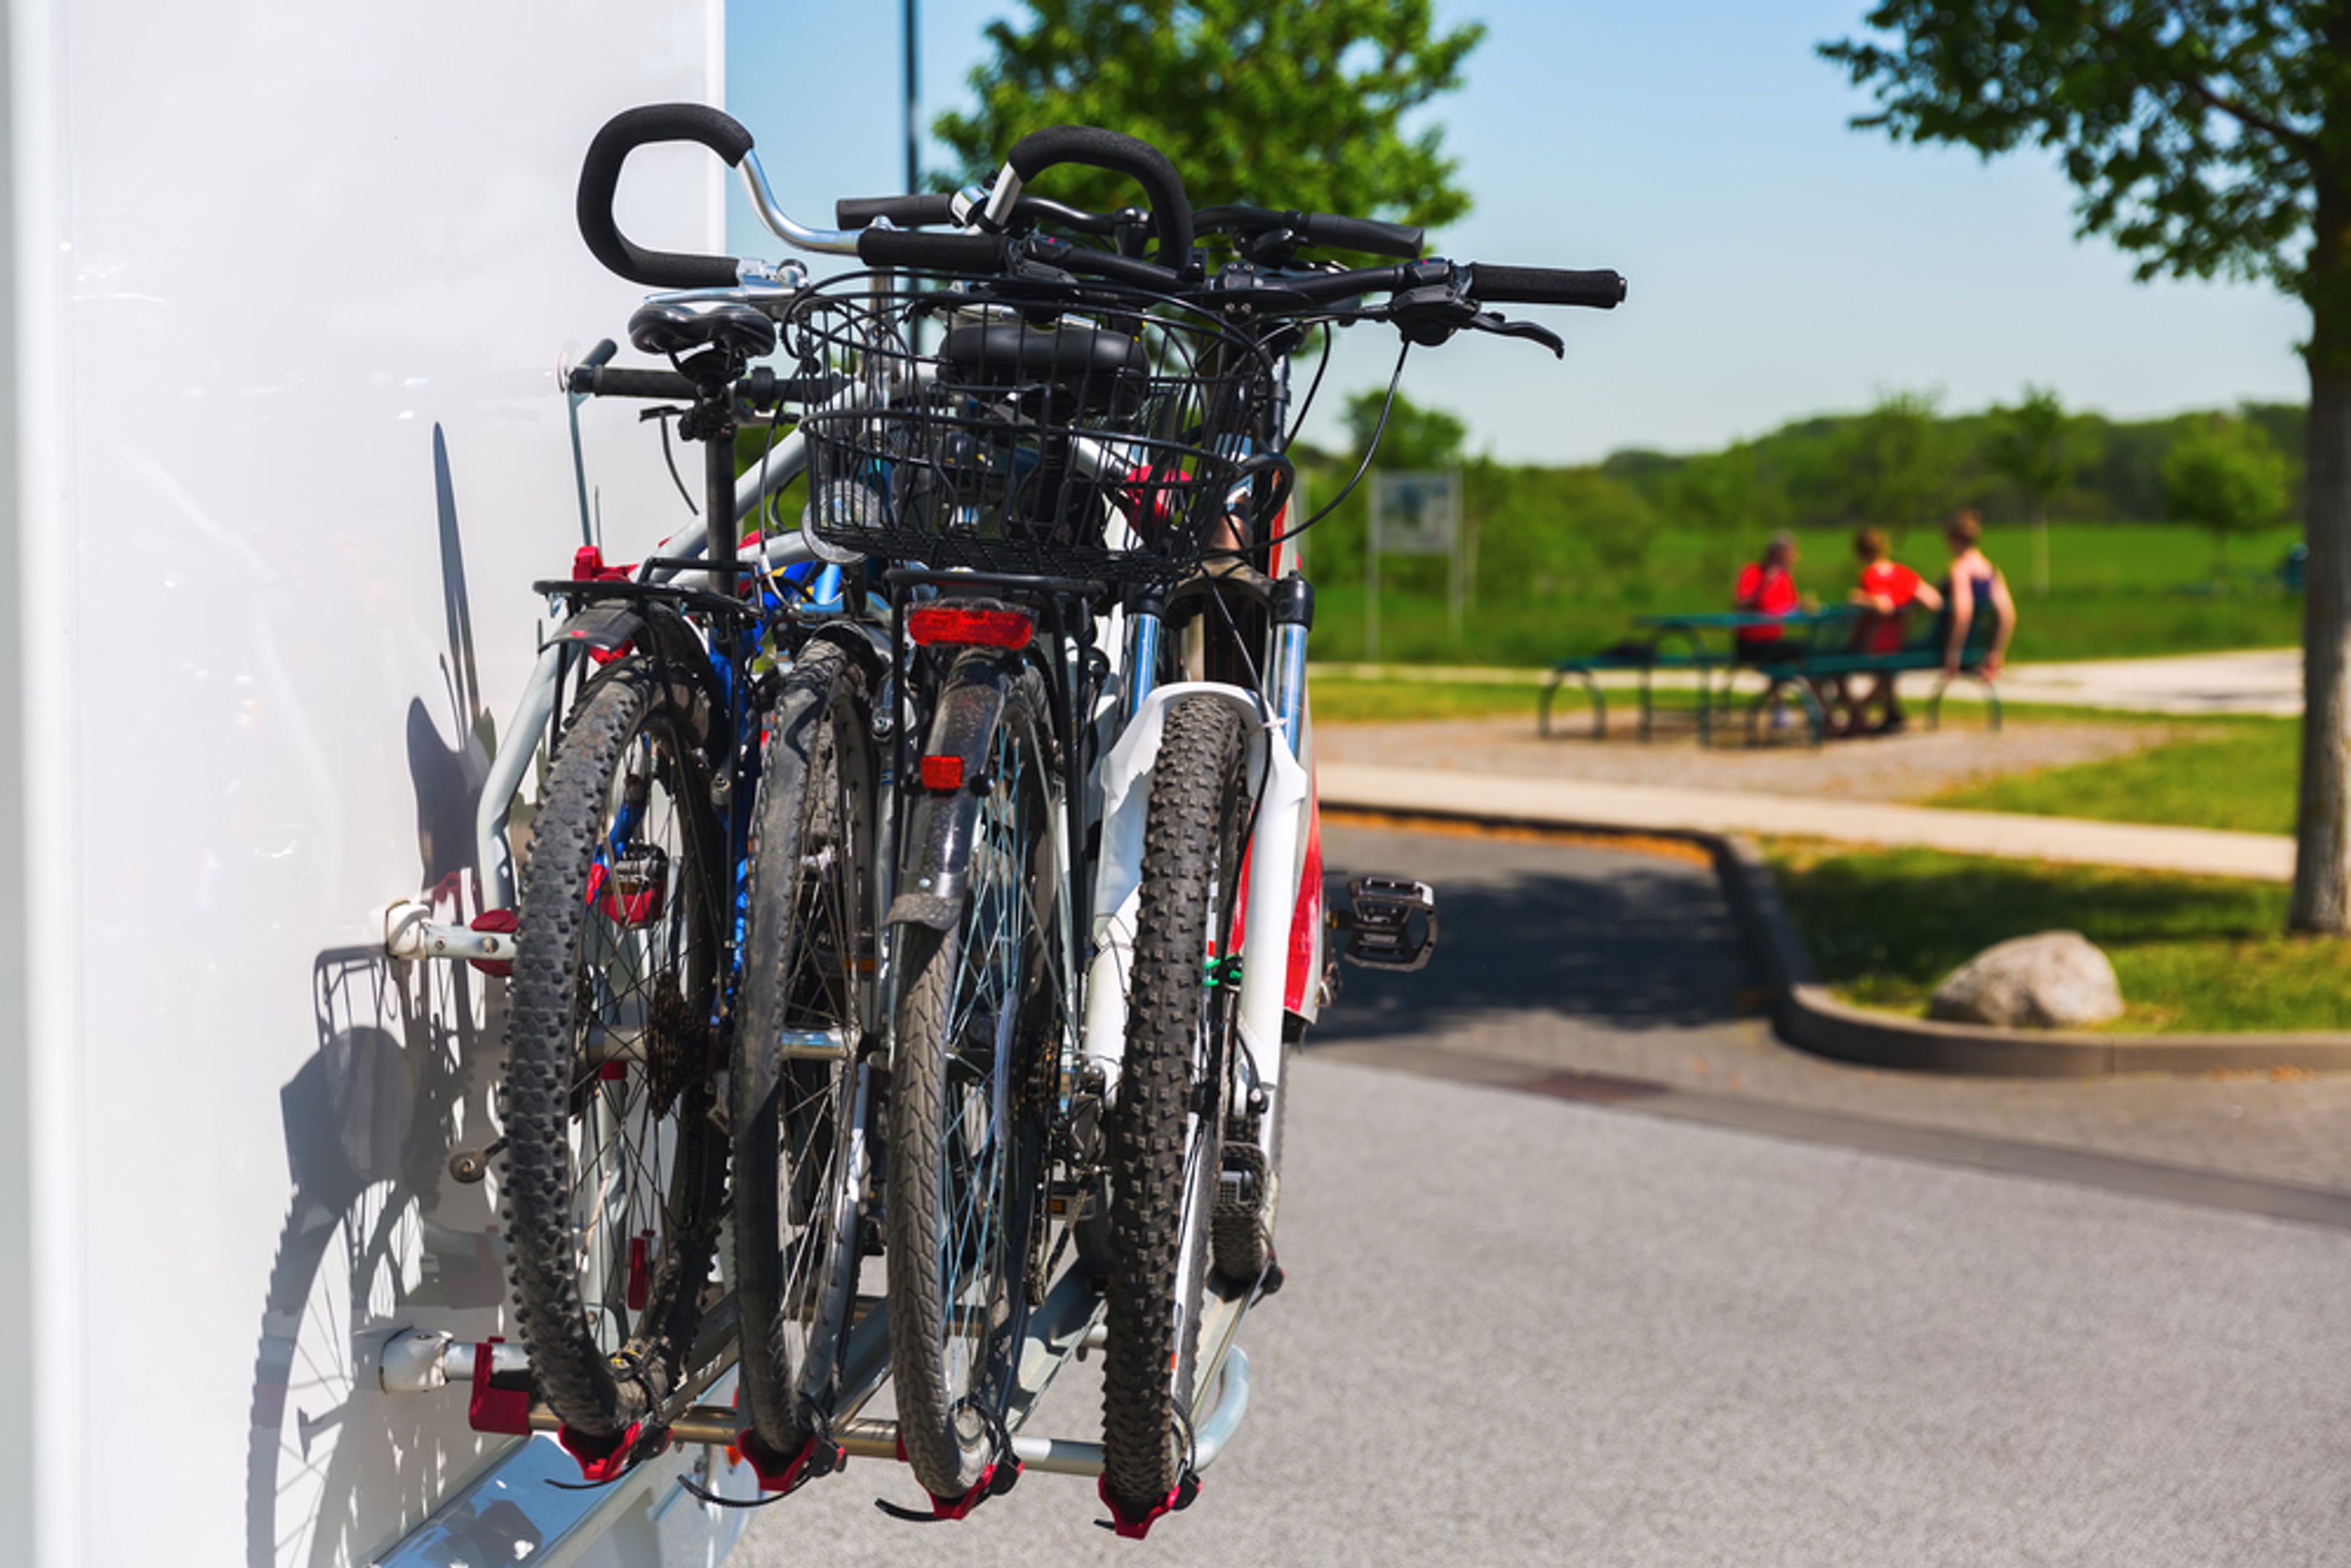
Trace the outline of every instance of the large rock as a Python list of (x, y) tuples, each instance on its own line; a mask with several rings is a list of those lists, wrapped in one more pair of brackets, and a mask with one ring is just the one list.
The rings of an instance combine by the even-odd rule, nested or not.
[(2098, 947), (2075, 931), (2053, 931), (2005, 941), (1984, 951), (1946, 977), (1933, 994), (1928, 1013), (1931, 1019), (2013, 1027), (2069, 1028), (2104, 1022), (2123, 1013), (2123, 1001), (2111, 963)]

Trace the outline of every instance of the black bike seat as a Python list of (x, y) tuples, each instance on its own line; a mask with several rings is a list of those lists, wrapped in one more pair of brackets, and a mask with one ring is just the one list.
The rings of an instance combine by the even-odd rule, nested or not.
[(629, 337), (635, 348), (649, 353), (675, 356), (713, 345), (745, 361), (772, 353), (778, 341), (775, 325), (768, 316), (748, 305), (723, 301), (701, 302), (653, 300), (640, 307), (629, 319)]

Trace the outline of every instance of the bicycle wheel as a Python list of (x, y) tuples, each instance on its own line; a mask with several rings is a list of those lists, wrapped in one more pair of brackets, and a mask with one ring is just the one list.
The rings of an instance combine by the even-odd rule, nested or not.
[(591, 1439), (615, 1438), (660, 1408), (674, 1388), (700, 1324), (724, 1189), (726, 1148), (713, 1123), (714, 1019), (724, 898), (709, 781), (699, 742), (707, 708), (690, 686), (642, 659), (611, 667), (587, 688), (556, 753), (523, 879), (503, 1100), (507, 1141), (501, 1189), (519, 1323), (538, 1392), (569, 1426)]
[(751, 855), (749, 915), (730, 1078), (736, 1293), (741, 1314), (741, 1377), (753, 1432), (776, 1460), (792, 1458), (829, 1419), (856, 1281), (864, 1144), (857, 1115), (864, 978), (871, 971), (873, 775), (864, 674), (841, 648), (817, 643), (795, 664), (768, 719), (768, 737)]
[(1187, 1465), (1201, 1301), (1208, 1266), (1212, 1208), (1219, 1177), (1225, 1080), (1231, 1063), (1238, 983), (1230, 963), (1243, 832), (1249, 813), (1244, 724), (1233, 706), (1215, 697), (1191, 697), (1170, 706), (1151, 778), (1123, 1062), (1109, 1125), (1111, 1266), (1106, 1284), (1107, 1344), (1104, 1353), (1104, 1488), (1117, 1507), (1138, 1515), (1163, 1505), (1182, 1481)]
[(1045, 1146), (1067, 1010), (1053, 766), (1042, 743), (1040, 685), (1031, 674), (1013, 682), (994, 741), (960, 915), (948, 931), (911, 924), (897, 928), (885, 1227), (893, 1382), (904, 1454), (921, 1485), (942, 1502), (967, 1498), (1004, 1449), (1002, 1422), (1029, 1307), (1042, 1291)]

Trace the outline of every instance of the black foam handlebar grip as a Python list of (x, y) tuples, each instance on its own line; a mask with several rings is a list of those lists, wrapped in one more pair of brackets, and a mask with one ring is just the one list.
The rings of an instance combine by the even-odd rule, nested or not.
[(1006, 161), (1025, 183), (1056, 164), (1077, 163), (1126, 175), (1144, 187), (1150, 199), (1159, 264), (1180, 268), (1189, 266), (1193, 238), (1193, 216), (1178, 172), (1165, 154), (1141, 139), (1096, 127), (1064, 125), (1043, 129), (1022, 138), (1010, 151)]
[(1468, 292), (1480, 302), (1568, 305), (1611, 309), (1626, 297), (1625, 278), (1614, 270), (1573, 270), (1501, 266), (1480, 263), (1471, 265)]
[(739, 282), (735, 258), (644, 249), (621, 235), (612, 214), (612, 204), (623, 163), (631, 151), (657, 142), (692, 141), (711, 149), (731, 167), (753, 148), (753, 137), (737, 122), (720, 110), (701, 104), (675, 103), (644, 106), (622, 111), (606, 123), (591, 141), (582, 165), (576, 206), (578, 225), (590, 250), (609, 270), (643, 285), (666, 288), (729, 287)]
[(569, 390), (577, 393), (659, 400), (692, 403), (698, 394), (695, 382), (676, 371), (585, 363), (571, 371)]
[(903, 267), (956, 273), (988, 274), (1001, 272), (1005, 267), (1007, 240), (1002, 236), (980, 234), (939, 234), (868, 228), (858, 236), (858, 256), (867, 266), (876, 267)]
[(893, 196), (840, 199), (836, 204), (836, 224), (841, 229), (862, 229), (881, 218), (904, 228), (952, 223), (951, 197), (943, 192)]
[(1309, 244), (1413, 260), (1420, 257), (1425, 237), (1421, 227), (1332, 214), (1301, 213), (1299, 230)]
[(1200, 209), (1194, 214), (1197, 228), (1258, 233), (1288, 229), (1304, 243), (1413, 260), (1420, 258), (1425, 239), (1424, 231), (1417, 226), (1309, 212), (1271, 210), (1243, 204), (1229, 204)]

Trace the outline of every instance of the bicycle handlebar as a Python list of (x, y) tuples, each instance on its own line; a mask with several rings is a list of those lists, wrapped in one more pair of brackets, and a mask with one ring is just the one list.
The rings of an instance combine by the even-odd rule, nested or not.
[(904, 228), (954, 223), (951, 196), (942, 192), (862, 198), (842, 198), (836, 202), (836, 225), (845, 229), (866, 227), (880, 219)]
[(1415, 260), (1419, 259), (1426, 235), (1421, 227), (1333, 214), (1298, 211), (1277, 211), (1243, 204), (1227, 204), (1200, 209), (1195, 214), (1196, 226), (1202, 231), (1231, 229), (1262, 232), (1286, 228), (1306, 244)]
[(1164, 152), (1135, 137), (1091, 126), (1063, 125), (1033, 131), (1016, 143), (1006, 158), (1009, 180), (1000, 177), (988, 206), (989, 218), (1000, 224), (1009, 217), (1020, 186), (1051, 166), (1075, 163), (1124, 174), (1141, 185), (1149, 196), (1159, 264), (1181, 269), (1190, 267), (1194, 234), (1192, 212), (1178, 171)]
[(609, 270), (641, 284), (664, 288), (730, 287), (739, 282), (738, 263), (732, 257), (651, 250), (635, 245), (622, 234), (612, 214), (612, 204), (624, 160), (638, 147), (662, 142), (690, 141), (708, 148), (731, 167), (738, 166), (754, 145), (750, 133), (726, 113), (701, 104), (672, 103), (632, 108), (617, 114), (596, 133), (584, 158), (576, 201), (577, 222), (589, 249)]
[(1007, 262), (1008, 239), (1000, 235), (967, 233), (937, 234), (893, 229), (866, 229), (858, 236), (857, 254), (861, 261), (872, 267), (907, 267), (960, 273), (992, 273), (1003, 270)]
[(1550, 304), (1610, 309), (1626, 298), (1626, 280), (1614, 269), (1573, 270), (1470, 263), (1468, 292), (1482, 302)]

